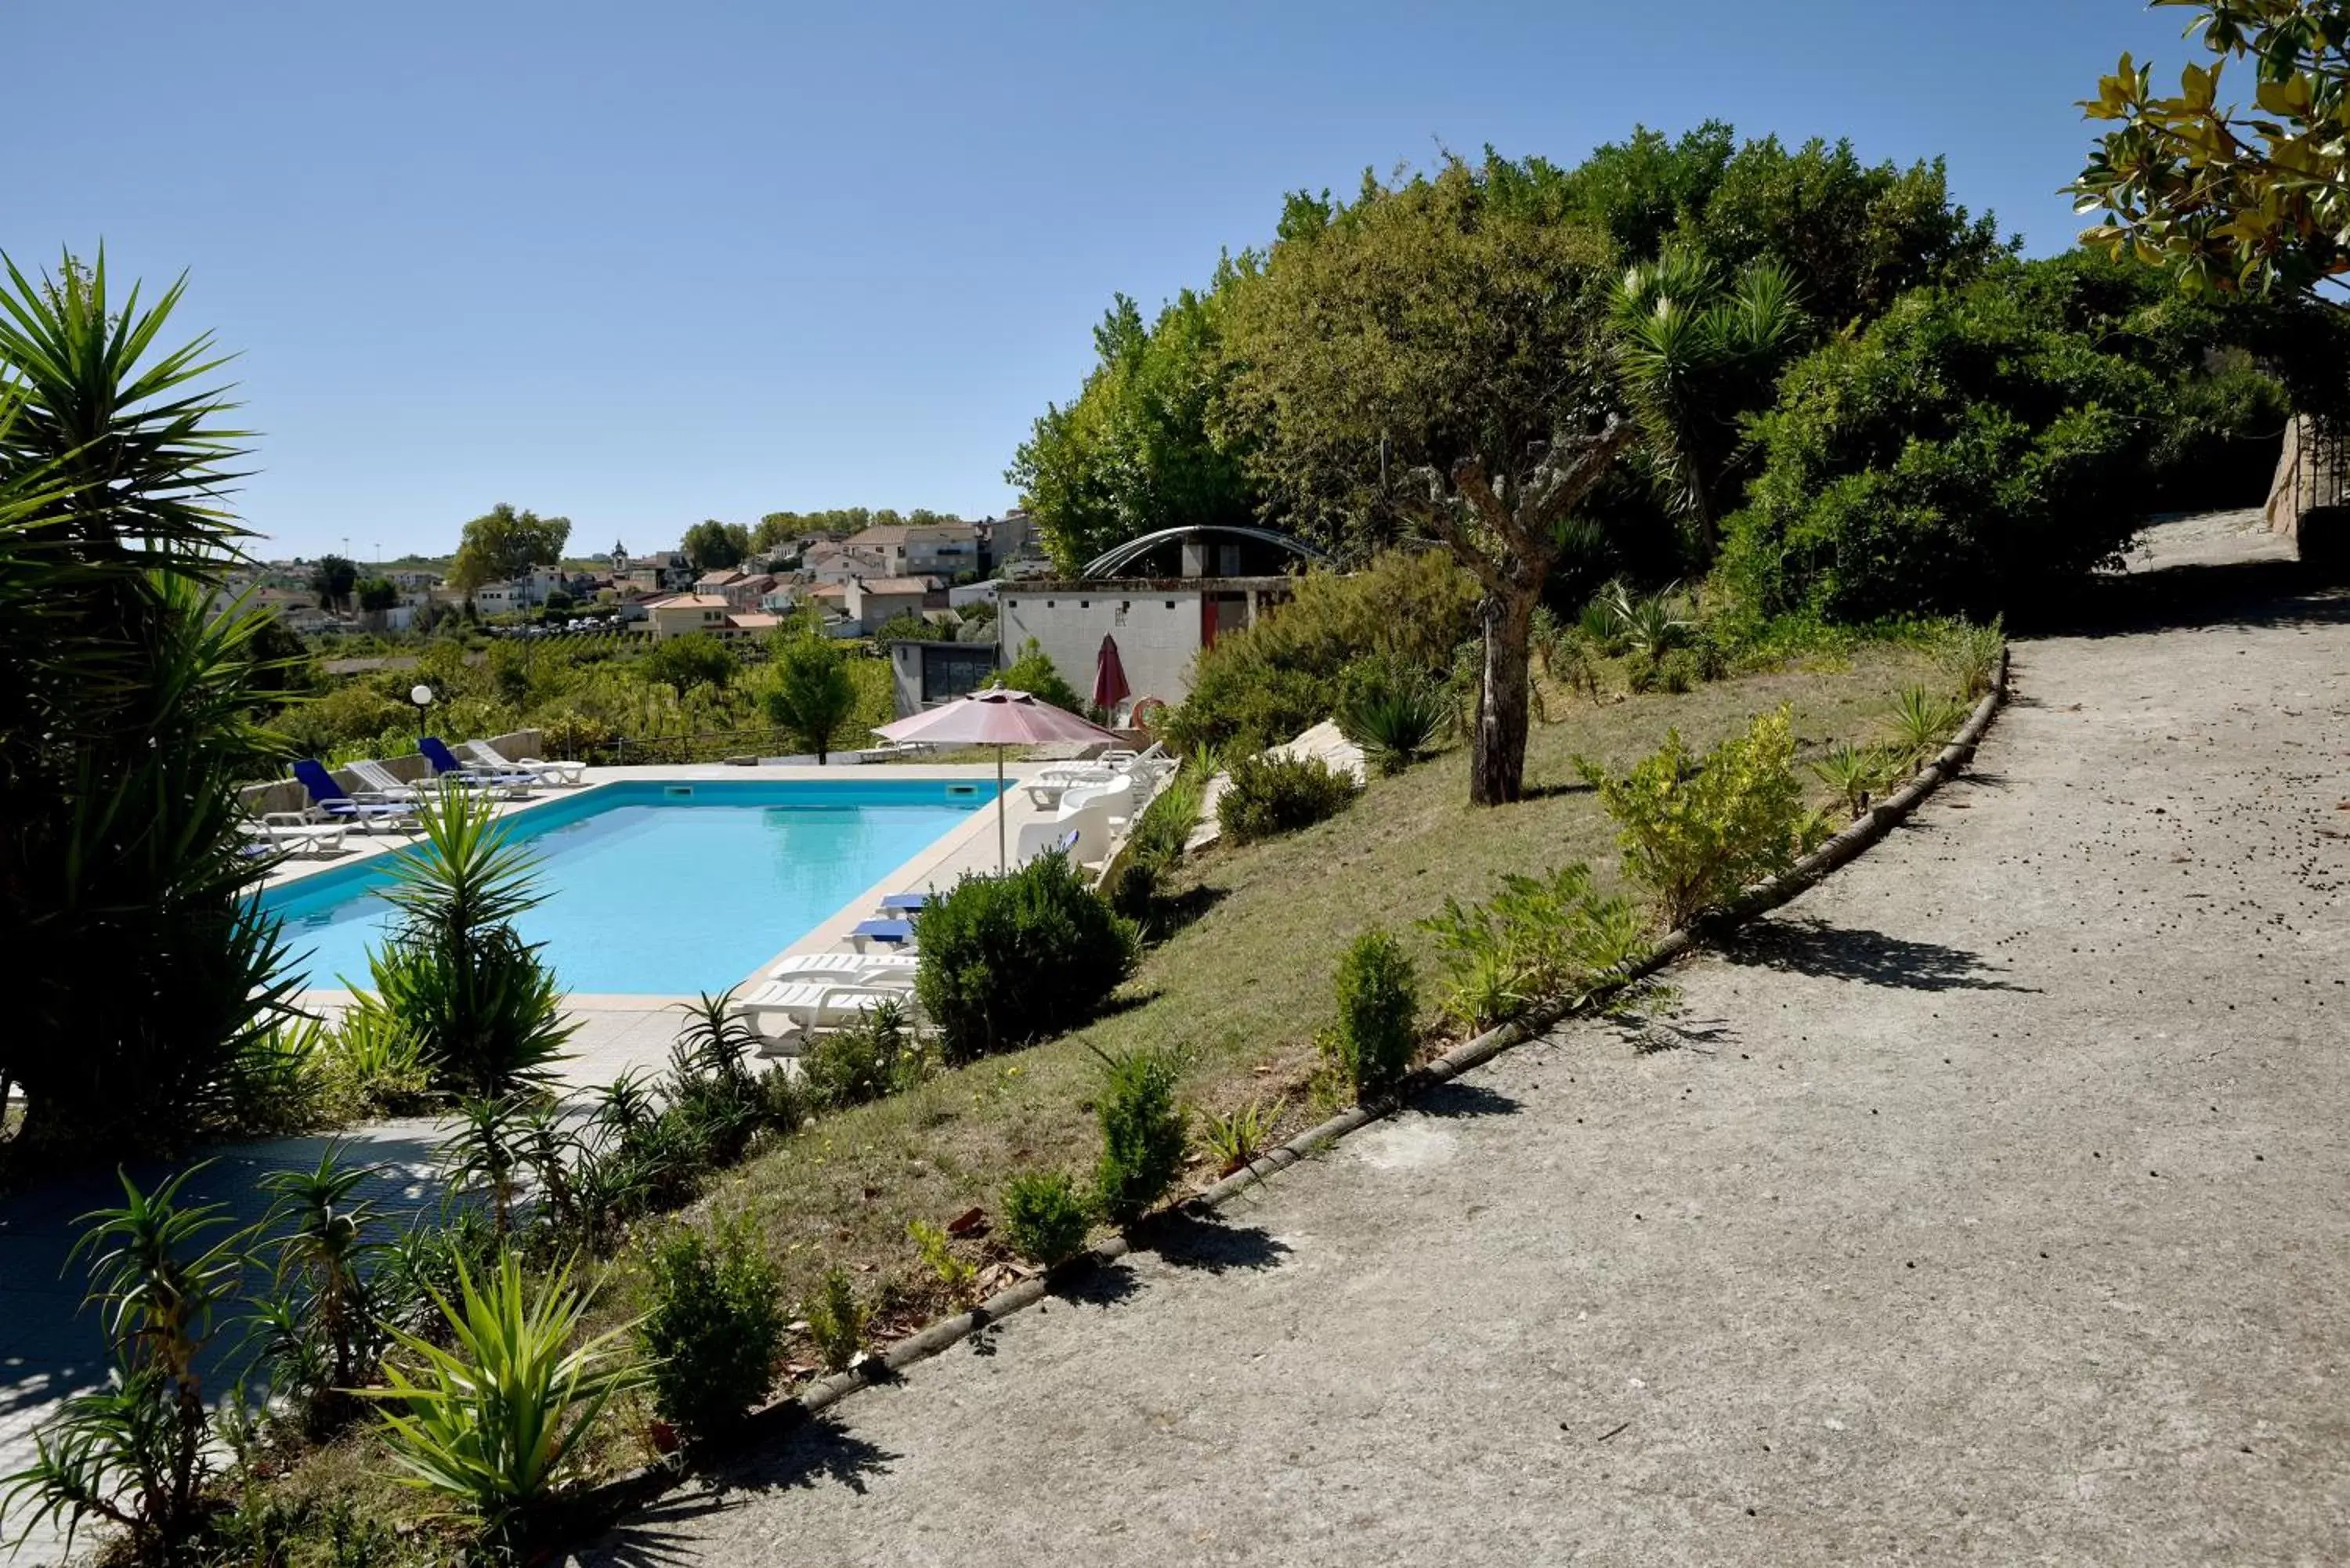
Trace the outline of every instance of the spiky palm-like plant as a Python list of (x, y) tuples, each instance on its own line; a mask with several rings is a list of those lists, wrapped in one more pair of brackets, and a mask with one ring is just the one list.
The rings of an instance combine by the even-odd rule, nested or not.
[(1655, 262), (1630, 268), (1617, 286), (1613, 306), (1618, 371), (1645, 439), (1648, 466), (1671, 506), (1693, 524), (1700, 554), (1710, 558), (1724, 496), (1735, 483), (1743, 441), (1739, 416), (1764, 406), (1774, 376), (1801, 341), (1807, 323), (1794, 276), (1773, 261), (1756, 261), (1726, 287), (1713, 265), (1694, 250), (1669, 245)]
[(644, 1376), (615, 1350), (632, 1324), (572, 1345), (587, 1312), (588, 1293), (572, 1286), (569, 1267), (558, 1269), (534, 1291), (526, 1286), (517, 1256), (506, 1251), (480, 1282), (460, 1262), (455, 1303), (434, 1292), (448, 1345), (394, 1330), (399, 1352), (383, 1366), (388, 1386), (364, 1391), (383, 1404), (386, 1442), (407, 1480), (457, 1501), (485, 1525), (494, 1538), (510, 1541), (540, 1502), (588, 1457), (586, 1438), (613, 1396), (642, 1384)]
[(29, 1110), (23, 1136), (30, 1144), (109, 1147), (182, 1141), (224, 1110), (237, 1054), (284, 1012), (277, 930), (247, 897), (262, 872), (238, 833), (235, 786), (273, 770), (275, 748), (255, 722), (257, 617), (220, 599), (246, 534), (223, 504), (242, 433), (224, 427), (231, 404), (206, 383), (220, 366), (208, 336), (169, 348), (163, 337), (182, 290), (177, 284), (152, 304), (111, 296), (104, 259), (33, 277), (8, 262), (0, 286), (0, 939), (17, 978), (11, 1027), (0, 1043), (0, 1081), (22, 1087)]
[(472, 1095), (495, 1096), (543, 1078), (575, 1027), (561, 1021), (561, 992), (535, 945), (525, 942), (511, 922), (542, 899), (533, 881), (534, 857), (497, 819), (493, 803), (452, 787), (420, 808), (423, 840), (390, 861), (394, 883), (385, 893), (400, 918), (390, 940), (370, 960), (380, 1002), (413, 1034), (436, 1081)]

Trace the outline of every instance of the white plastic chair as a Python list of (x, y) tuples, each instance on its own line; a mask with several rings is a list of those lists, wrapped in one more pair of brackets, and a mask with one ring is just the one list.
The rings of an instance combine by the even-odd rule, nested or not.
[(563, 787), (577, 787), (585, 784), (586, 763), (575, 761), (551, 761), (529, 757), (509, 760), (487, 741), (477, 740), (464, 742), (464, 748), (472, 757), (490, 768), (510, 773), (517, 772), (536, 774), (544, 784)]

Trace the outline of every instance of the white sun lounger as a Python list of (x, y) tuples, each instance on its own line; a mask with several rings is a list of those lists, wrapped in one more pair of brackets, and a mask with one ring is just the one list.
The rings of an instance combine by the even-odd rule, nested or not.
[(318, 820), (306, 812), (270, 812), (253, 818), (244, 825), (244, 830), (255, 842), (255, 848), (276, 848), (287, 854), (327, 855), (339, 853), (344, 846), (347, 826), (340, 820)]
[(767, 980), (889, 978), (911, 975), (919, 966), (918, 955), (891, 952), (833, 952), (786, 957), (767, 971)]
[(508, 773), (518, 772), (536, 774), (546, 784), (575, 788), (585, 784), (586, 763), (574, 761), (550, 761), (535, 758), (508, 759), (488, 742), (477, 740), (464, 742), (464, 749), (472, 757), (488, 767)]
[(1078, 786), (1113, 784), (1123, 779), (1134, 781), (1139, 791), (1146, 791), (1164, 773), (1178, 765), (1178, 760), (1166, 752), (1162, 743), (1156, 742), (1141, 753), (1115, 748), (1088, 762), (1049, 765), (1024, 781), (1024, 785), (1035, 804), (1050, 810), (1058, 806), (1065, 793)]
[[(872, 981), (854, 981), (803, 980), (767, 982), (736, 1002), (736, 1011), (750, 1022), (754, 1031), (771, 1044), (762, 1053), (796, 1054), (795, 1039), (845, 1027), (883, 1002), (895, 1003), (913, 1014), (917, 1003), (911, 985)], [(780, 1015), (785, 1026), (781, 1031), (765, 1026), (770, 1015)]]
[(353, 774), (360, 779), (371, 794), (388, 801), (414, 805), (425, 796), (413, 785), (400, 779), (380, 760), (361, 759), (345, 764)]

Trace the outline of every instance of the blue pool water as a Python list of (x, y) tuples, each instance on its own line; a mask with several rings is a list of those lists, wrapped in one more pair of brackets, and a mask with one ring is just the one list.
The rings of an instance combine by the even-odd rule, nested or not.
[[(613, 784), (555, 799), (512, 815), (513, 832), (539, 857), (537, 880), (546, 900), (516, 921), (525, 940), (539, 943), (565, 989), (585, 992), (689, 993), (731, 987), (994, 797), (995, 781), (860, 780), (782, 783)], [(282, 916), (292, 968), (319, 989), (368, 984), (368, 950), (380, 943), (392, 913), (379, 893), (391, 878), (380, 864), (329, 869), (265, 893), (264, 907)]]

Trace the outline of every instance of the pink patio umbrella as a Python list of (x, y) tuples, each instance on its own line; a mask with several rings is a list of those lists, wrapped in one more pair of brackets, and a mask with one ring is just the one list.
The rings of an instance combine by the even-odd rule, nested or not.
[(1098, 651), (1092, 699), (1095, 709), (1114, 716), (1115, 709), (1131, 693), (1114, 636), (1106, 633)]
[(876, 729), (875, 732), (890, 741), (956, 745), (984, 744), (996, 748), (998, 785), (999, 872), (1007, 866), (1003, 747), (1066, 742), (1118, 741), (1117, 734), (1024, 691), (993, 687)]

